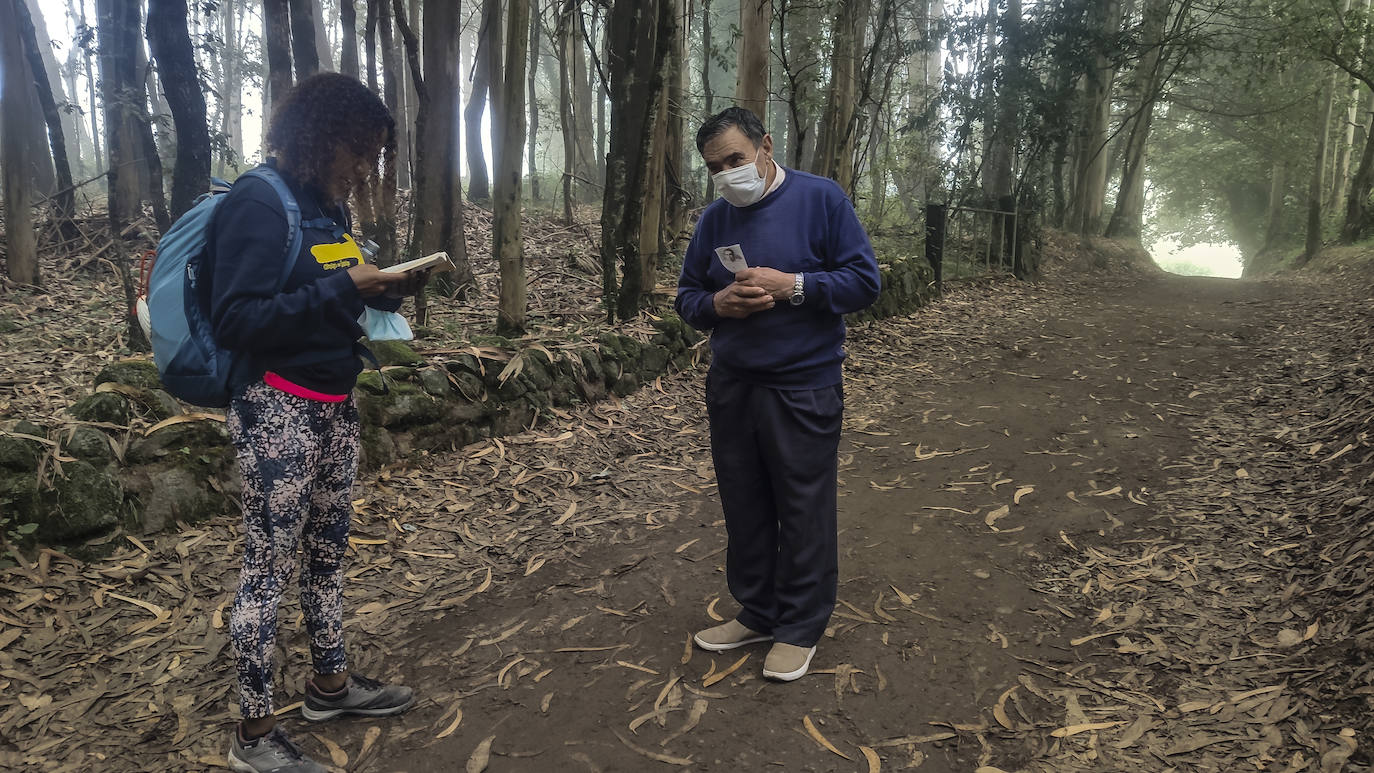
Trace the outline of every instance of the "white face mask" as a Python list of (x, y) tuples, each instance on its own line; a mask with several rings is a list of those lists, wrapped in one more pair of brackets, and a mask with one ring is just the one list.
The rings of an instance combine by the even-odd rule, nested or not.
[(747, 207), (761, 200), (766, 190), (766, 177), (758, 173), (757, 162), (761, 154), (761, 147), (756, 154), (755, 161), (735, 168), (722, 171), (712, 176), (712, 180), (721, 197), (736, 207)]

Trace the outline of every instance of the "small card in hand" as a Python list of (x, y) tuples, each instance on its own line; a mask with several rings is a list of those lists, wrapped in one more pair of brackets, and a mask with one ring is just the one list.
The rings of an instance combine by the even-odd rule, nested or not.
[(715, 248), (715, 251), (721, 263), (730, 273), (734, 274), (749, 268), (749, 266), (745, 259), (741, 245), (736, 244), (728, 246)]

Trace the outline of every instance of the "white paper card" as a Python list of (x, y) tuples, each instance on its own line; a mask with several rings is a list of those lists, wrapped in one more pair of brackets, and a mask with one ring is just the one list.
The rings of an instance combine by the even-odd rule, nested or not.
[(716, 248), (715, 251), (721, 263), (725, 269), (733, 274), (750, 268), (744, 257), (741, 245), (735, 244), (729, 246)]

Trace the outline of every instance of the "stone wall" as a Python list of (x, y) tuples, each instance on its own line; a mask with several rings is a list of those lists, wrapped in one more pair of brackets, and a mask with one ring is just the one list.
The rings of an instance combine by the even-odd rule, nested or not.
[[(151, 361), (123, 361), (97, 373), (95, 392), (67, 408), (69, 420), (54, 428), (21, 421), (0, 432), (0, 528), (18, 538), (18, 524), (38, 524), (25, 538), (74, 550), (120, 526), (134, 534), (148, 533), (229, 511), (239, 489), (234, 454), (220, 414), (189, 412), (162, 389)], [(555, 347), (536, 346), (513, 352), (481, 347), (441, 359), (425, 359), (398, 341), (371, 345), (383, 368), (362, 373), (355, 392), (362, 420), (362, 465), (373, 470), (417, 452), (460, 447), (486, 437), (519, 433), (552, 415), (553, 409), (629, 394), (667, 372), (693, 367), (710, 356), (701, 335), (670, 313), (652, 322), (653, 333), (602, 332), (595, 344)], [(883, 294), (872, 308), (849, 319), (851, 325), (911, 312), (929, 300), (932, 276), (923, 260), (911, 259), (883, 264)], [(148, 430), (130, 430), (133, 420), (152, 425)]]

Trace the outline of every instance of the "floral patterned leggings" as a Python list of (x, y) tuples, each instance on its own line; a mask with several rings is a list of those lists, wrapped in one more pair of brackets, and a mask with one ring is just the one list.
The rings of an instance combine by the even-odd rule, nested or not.
[(228, 410), (227, 423), (237, 454), (243, 485), (244, 555), (239, 587), (232, 609), (230, 633), (235, 650), (243, 718), (263, 718), (273, 713), (272, 680), (278, 604), (298, 565), (298, 548), (303, 548), (304, 569), (300, 576), (300, 600), (309, 635), (314, 670), (324, 675), (347, 670), (342, 631), (342, 559), (346, 551), (352, 510), (350, 498), (358, 461), (359, 421), (353, 398), (334, 404), (289, 395), (259, 381), (234, 398)]

